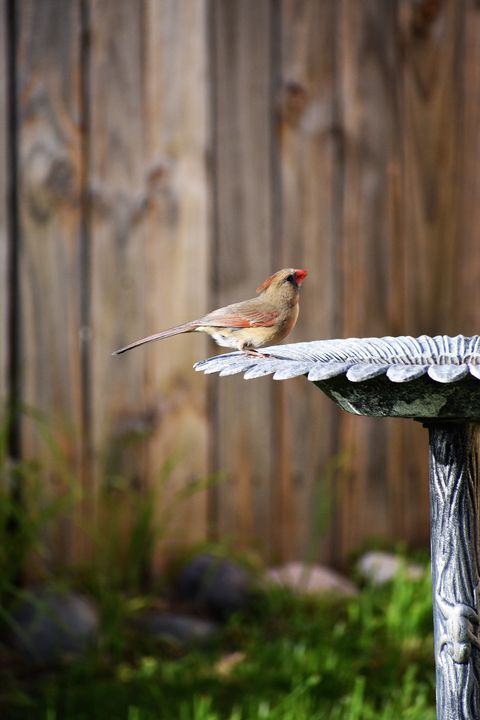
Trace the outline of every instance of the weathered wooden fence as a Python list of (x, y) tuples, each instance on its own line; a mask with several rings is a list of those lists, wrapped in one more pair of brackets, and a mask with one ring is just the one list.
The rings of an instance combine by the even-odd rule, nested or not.
[[(280, 266), (307, 267), (300, 321), (291, 340), (368, 335), (479, 332), (480, 259), (480, 6), (473, 0), (77, 0), (0, 0), (0, 392), (3, 397), (43, 411), (70, 466), (80, 498), (51, 553), (67, 563), (88, 554), (88, 526), (107, 527), (114, 512), (128, 534), (135, 497), (147, 498), (157, 524), (165, 527), (170, 544), (218, 537), (258, 550), (267, 558), (322, 557), (339, 564), (372, 535), (419, 545), (427, 541), (428, 512), (424, 433), (411, 422), (366, 420), (342, 415), (302, 379), (276, 384), (269, 379), (246, 383), (241, 378), (207, 379), (191, 371), (193, 362), (214, 350), (199, 336), (185, 336), (114, 359), (109, 352), (127, 341), (252, 294), (257, 283)], [(34, 421), (23, 413), (11, 435), (11, 452), (21, 458), (46, 453)], [(217, 472), (218, 482), (177, 504), (183, 487)], [(45, 494), (61, 492), (54, 466), (45, 476)]]

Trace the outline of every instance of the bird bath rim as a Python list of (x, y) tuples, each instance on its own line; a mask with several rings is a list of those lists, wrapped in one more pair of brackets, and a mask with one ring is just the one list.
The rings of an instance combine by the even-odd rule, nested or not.
[(453, 336), (439, 335), (432, 337), (423, 335), (416, 338), (408, 336), (373, 338), (354, 338), (312, 341), (264, 348), (259, 356), (236, 352), (219, 355), (197, 362), (194, 368), (207, 374), (217, 372), (222, 376), (243, 373), (245, 380), (270, 375), (277, 381), (304, 375), (347, 412), (360, 415), (403, 417), (425, 420), (432, 418), (453, 419), (457, 418), (480, 419), (480, 336)]

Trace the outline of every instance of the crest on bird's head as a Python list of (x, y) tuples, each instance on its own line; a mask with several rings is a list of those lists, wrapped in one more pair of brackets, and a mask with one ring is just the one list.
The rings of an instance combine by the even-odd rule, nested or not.
[(286, 268), (276, 272), (265, 280), (256, 288), (256, 292), (259, 293), (266, 291), (272, 284), (279, 285), (285, 282), (291, 283), (294, 287), (299, 288), (307, 275), (307, 271), (302, 269)]

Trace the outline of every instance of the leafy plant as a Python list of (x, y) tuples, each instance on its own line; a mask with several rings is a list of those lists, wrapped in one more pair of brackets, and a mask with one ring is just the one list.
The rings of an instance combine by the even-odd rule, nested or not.
[[(392, 583), (380, 588), (367, 586), (353, 599), (299, 597), (284, 590), (268, 590), (249, 615), (235, 615), (224, 628), (217, 644), (202, 651), (175, 652), (139, 636), (132, 619), (151, 602), (148, 566), (153, 553), (162, 542), (182, 502), (219, 479), (194, 480), (176, 494), (167, 486), (179, 458), (171, 459), (161, 468), (153, 490), (132, 493), (130, 481), (111, 463), (105, 465), (98, 502), (108, 510), (108, 523), (99, 523), (89, 538), (95, 550), (91, 560), (75, 572), (53, 566), (48, 551), (52, 535), (62, 518), (75, 518), (82, 497), (67, 442), (59, 445), (47, 422), (38, 413), (30, 415), (48, 452), (43, 466), (35, 461), (13, 462), (7, 455), (7, 426), (0, 430), (0, 587), (0, 620), (9, 623), (8, 600), (18, 591), (19, 570), (37, 565), (36, 573), (55, 569), (55, 580), (87, 589), (97, 600), (101, 613), (101, 633), (97, 644), (88, 655), (54, 671), (40, 671), (14, 664), (7, 648), (0, 646), (0, 717), (60, 720), (172, 720), (389, 720), (395, 716), (411, 720), (434, 720), (434, 690), (431, 588), (428, 574), (415, 581), (401, 571)], [(328, 472), (341, 473), (346, 458), (338, 458)], [(226, 556), (227, 547), (218, 548), (219, 557)], [(47, 479), (55, 477), (54, 494)], [(234, 664), (224, 660), (235, 654)], [(319, 532), (325, 525), (318, 519)], [(128, 516), (122, 513), (128, 504)]]

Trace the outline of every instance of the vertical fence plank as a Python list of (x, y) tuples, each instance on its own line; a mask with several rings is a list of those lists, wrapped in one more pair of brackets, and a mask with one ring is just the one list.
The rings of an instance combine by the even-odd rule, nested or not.
[[(215, 148), (214, 164), (215, 222), (216, 235), (213, 260), (215, 289), (211, 304), (218, 306), (253, 296), (256, 285), (277, 268), (272, 266), (272, 20), (270, 3), (251, 0), (237, 2), (214, 0), (212, 16), (212, 68), (215, 85), (213, 116)], [(220, 537), (234, 539), (243, 546), (254, 545), (269, 554), (269, 526), (279, 521), (269, 511), (272, 470), (272, 438), (271, 383), (263, 379), (249, 384), (238, 378), (230, 378), (215, 384), (215, 418), (212, 441), (214, 466), (225, 475), (213, 498), (211, 515)]]
[(408, 304), (407, 321), (413, 332), (436, 334), (459, 330), (453, 327), (452, 301), (453, 297), (455, 257), (457, 245), (458, 193), (461, 186), (458, 181), (459, 161), (458, 111), (461, 107), (460, 59), (463, 52), (462, 20), (465, 10), (463, 1), (449, 0), (433, 5), (430, 11), (424, 4), (402, 3), (400, 16), (404, 62), (403, 75), (404, 115), (403, 122), (404, 188), (404, 219), (408, 269), (406, 276)]
[(125, 564), (132, 519), (130, 511), (144, 489), (147, 466), (145, 437), (151, 434), (154, 419), (145, 394), (145, 353), (141, 351), (117, 358), (111, 356), (112, 350), (146, 333), (145, 310), (147, 296), (145, 251), (144, 202), (145, 197), (143, 108), (144, 104), (144, 75), (142, 41), (143, 3), (124, 0), (92, 1), (89, 7), (90, 45), (88, 89), (90, 109), (89, 178), (91, 201), (90, 301), (91, 347), (90, 351), (91, 385), (90, 389), (91, 437), (93, 452), (92, 502), (99, 527), (109, 529), (99, 539), (99, 550), (106, 550), (109, 543), (118, 543), (118, 556)]
[(116, 545), (120, 564), (128, 565), (129, 538), (134, 520), (132, 514), (146, 485), (147, 461), (146, 437), (152, 434), (154, 417), (145, 394), (145, 355), (142, 351), (114, 359), (110, 352), (132, 339), (146, 334), (145, 309), (147, 294), (145, 252), (144, 201), (144, 127), (141, 109), (144, 105), (144, 73), (142, 47), (143, 3), (131, 3), (124, 0), (101, 2), (94, 0), (90, 5), (90, 30), (91, 36), (88, 91), (91, 111), (90, 115), (89, 168), (92, 205), (91, 226), (92, 239), (90, 272), (91, 300), (91, 434), (93, 453), (93, 496), (98, 528), (107, 527), (109, 532), (99, 532), (98, 551), (108, 552), (109, 546)]
[(0, 0), (0, 410), (2, 410), (8, 393), (7, 371), (8, 361), (8, 317), (9, 305), (8, 290), (9, 286), (8, 269), (8, 218), (9, 214), (8, 207), (8, 153), (7, 149), (8, 135), (8, 111), (9, 107), (8, 98), (7, 57), (7, 13), (6, 0)]
[[(209, 140), (209, 96), (207, 39), (207, 1), (148, 0), (145, 28), (147, 75), (146, 82), (147, 168), (149, 187), (148, 244), (148, 295), (146, 308), (149, 331), (186, 321), (199, 316), (208, 310), (209, 206), (207, 171), (207, 155)], [(203, 335), (186, 335), (150, 348), (146, 354), (145, 386), (148, 399), (155, 399), (157, 419), (156, 430), (149, 452), (150, 483), (155, 483), (155, 470), (163, 460), (174, 459), (174, 465), (167, 484), (157, 488), (156, 523), (161, 532), (168, 515), (168, 537), (170, 552), (177, 546), (205, 539), (207, 531), (207, 490), (196, 490), (188, 500), (178, 503), (182, 493), (194, 482), (206, 480), (208, 471), (207, 402), (207, 379), (192, 371), (193, 362), (205, 356), (207, 347)], [(154, 564), (160, 565), (163, 557), (159, 553)]]
[[(403, 279), (401, 269), (403, 258), (392, 222), (392, 210), (398, 192), (399, 154), (399, 117), (401, 110), (397, 88), (400, 56), (398, 51), (395, 2), (381, 4), (374, 0), (358, 3), (353, 0), (343, 0), (338, 9), (337, 47), (339, 115), (344, 146), (342, 160), (341, 254), (343, 283), (341, 301), (343, 319), (342, 336), (372, 336), (390, 334), (396, 329), (402, 331)], [(403, 429), (380, 420), (342, 415), (340, 421), (340, 445), (346, 448), (351, 458), (351, 470), (342, 496), (340, 521), (339, 556), (343, 559), (370, 536), (392, 537), (392, 516), (396, 511), (391, 499), (399, 499), (398, 488), (403, 481), (400, 472), (386, 476), (390, 444), (398, 445)]]
[[(281, 29), (281, 111), (279, 139), (282, 221), (281, 266), (306, 267), (310, 273), (302, 292), (300, 317), (291, 341), (333, 337), (338, 330), (336, 323), (339, 302), (335, 228), (336, 175), (338, 158), (335, 122), (335, 4), (331, 2), (318, 3), (314, 0), (288, 0), (282, 3)], [(277, 474), (286, 492), (279, 524), (283, 531), (283, 556), (288, 557), (318, 557), (321, 537), (323, 555), (329, 554), (326, 540), (328, 509), (332, 505), (334, 488), (330, 483), (329, 470), (336, 464), (333, 428), (338, 412), (327, 399), (314, 393), (305, 380), (299, 379), (275, 386), (276, 395), (283, 395), (282, 417), (284, 428), (281, 443), (283, 449)]]
[[(427, 334), (468, 332), (459, 321), (459, 315), (454, 303), (456, 282), (461, 281), (456, 270), (456, 256), (459, 249), (459, 195), (462, 191), (461, 174), (461, 131), (462, 103), (461, 60), (464, 50), (462, 23), (465, 7), (464, 1), (447, 0), (433, 5), (400, 2), (399, 29), (403, 60), (401, 81), (402, 107), (402, 204), (405, 262), (405, 325), (410, 334)], [(426, 453), (426, 438), (419, 428), (411, 427), (407, 446), (411, 448), (406, 464), (405, 490), (408, 498), (414, 493), (418, 500), (415, 504), (409, 503), (405, 529), (407, 537), (427, 540), (428, 514), (428, 499), (425, 481), (419, 484), (418, 479), (426, 477), (417, 458)]]
[[(69, 469), (66, 477), (56, 462), (51, 465), (50, 486), (45, 475), (42, 485), (42, 494), (48, 502), (72, 490), (65, 485), (75, 481), (81, 454), (81, 378), (79, 344), (80, 312), (80, 279), (79, 248), (81, 139), (80, 134), (79, 1), (54, 0), (38, 3), (33, 0), (18, 3), (18, 46), (17, 69), (19, 165), (20, 270), (21, 286), (20, 344), (22, 367), (22, 399), (25, 404), (45, 413), (47, 424), (54, 433), (54, 443), (66, 457)], [(39, 443), (38, 425), (25, 417), (22, 429), (23, 453), (28, 456), (48, 455), (47, 448)], [(68, 560), (71, 534), (66, 520), (61, 542), (51, 542), (51, 552), (63, 561)]]
[[(91, 3), (92, 50), (91, 66), (91, 161), (93, 204), (92, 229), (92, 420), (98, 493), (123, 497), (124, 517), (119, 520), (127, 528), (140, 519), (141, 497), (154, 505), (153, 514), (158, 534), (164, 530), (165, 516), (174, 514), (180, 525), (187, 511), (195, 519), (183, 525), (182, 543), (203, 537), (205, 521), (205, 497), (198, 494), (183, 510), (173, 509), (186, 483), (206, 473), (205, 384), (190, 370), (194, 358), (202, 355), (197, 337), (175, 338), (168, 343), (145, 347), (118, 358), (111, 358), (110, 351), (126, 342), (205, 312), (207, 203), (205, 181), (206, 106), (204, 3), (172, 2), (136, 2), (112, 0)], [(174, 467), (164, 483), (160, 470), (167, 462)]]
[(468, 0), (465, 4), (463, 19), (463, 42), (456, 61), (458, 82), (461, 95), (458, 106), (454, 108), (457, 120), (457, 146), (460, 154), (461, 170), (459, 174), (458, 230), (455, 239), (455, 275), (454, 294), (451, 311), (452, 317), (452, 332), (473, 335), (479, 332), (478, 314), (476, 304), (473, 300), (476, 296), (480, 274), (480, 259), (478, 229), (480, 225), (480, 177), (478, 162), (480, 150), (480, 135), (478, 131), (480, 124), (480, 6), (475, 0)]

